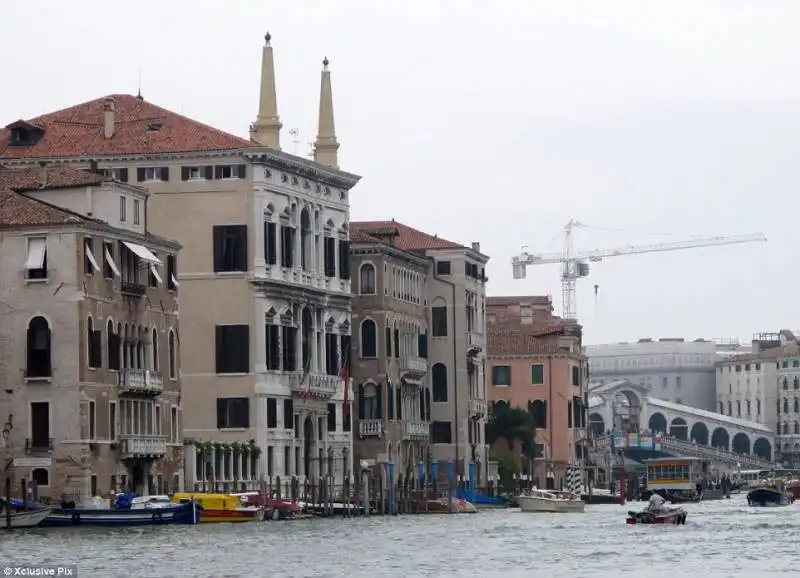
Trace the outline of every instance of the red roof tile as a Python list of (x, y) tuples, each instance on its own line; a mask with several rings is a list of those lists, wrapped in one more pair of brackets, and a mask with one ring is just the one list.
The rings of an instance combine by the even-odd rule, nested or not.
[[(51, 189), (76, 187), (100, 184), (106, 180), (103, 176), (61, 165), (48, 167), (44, 170), (32, 168), (11, 169), (0, 167), (0, 186), (19, 192), (39, 190), (44, 188)], [(46, 181), (46, 186), (42, 184), (43, 176)]]
[(530, 332), (518, 330), (489, 330), (487, 334), (487, 356), (491, 357), (501, 355), (525, 355), (548, 354), (564, 353), (559, 347), (559, 343), (548, 342), (545, 337), (561, 331), (563, 327), (554, 330)]
[[(0, 130), (0, 159), (22, 159), (97, 156), (111, 156), (127, 154), (160, 154), (201, 151), (233, 150), (253, 146), (248, 140), (227, 133), (157, 106), (135, 96), (120, 94), (100, 98), (24, 121), (30, 127), (40, 127), (44, 132), (40, 139), (32, 145), (11, 145), (11, 129), (20, 122), (15, 122)], [(106, 140), (104, 134), (104, 111), (105, 101), (110, 98), (114, 100), (116, 122), (114, 136)], [(155, 125), (160, 125), (157, 131), (152, 129)]]
[(52, 225), (79, 224), (91, 220), (48, 203), (31, 198), (7, 188), (0, 187), (0, 228), (20, 228)]
[(393, 237), (393, 245), (402, 250), (409, 251), (422, 251), (430, 249), (466, 249), (467, 247), (418, 230), (396, 221), (385, 221), (350, 222), (351, 237), (354, 232), (365, 234), (375, 237)]

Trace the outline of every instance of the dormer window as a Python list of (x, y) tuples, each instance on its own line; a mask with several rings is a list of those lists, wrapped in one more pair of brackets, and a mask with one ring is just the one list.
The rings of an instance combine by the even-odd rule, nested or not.
[(29, 146), (35, 144), (40, 140), (44, 133), (42, 129), (27, 122), (20, 120), (5, 127), (10, 130), (10, 146)]

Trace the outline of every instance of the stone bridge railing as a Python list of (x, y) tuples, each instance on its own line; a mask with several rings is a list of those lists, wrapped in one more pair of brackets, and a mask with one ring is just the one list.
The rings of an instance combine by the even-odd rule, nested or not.
[[(774, 463), (749, 454), (741, 454), (718, 448), (702, 445), (668, 436), (662, 436), (660, 442), (663, 449), (689, 457), (698, 457), (724, 463), (732, 467), (739, 465), (745, 469), (770, 469), (774, 467)], [(597, 450), (610, 449), (612, 442), (611, 436), (606, 435), (596, 438), (596, 446)]]

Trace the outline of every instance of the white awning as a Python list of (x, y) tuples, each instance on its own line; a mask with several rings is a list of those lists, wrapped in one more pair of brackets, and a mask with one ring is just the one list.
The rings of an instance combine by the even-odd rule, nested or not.
[(85, 253), (87, 258), (96, 272), (101, 270), (93, 253), (87, 242), (85, 245)]
[(28, 247), (27, 258), (25, 264), (25, 269), (29, 271), (43, 268), (46, 252), (46, 240), (43, 238), (28, 238)]
[(116, 277), (121, 277), (120, 272), (111, 255), (107, 246), (104, 250), (104, 254), (106, 262), (109, 266)]
[(144, 246), (129, 242), (123, 240), (123, 243), (126, 247), (140, 258), (145, 261), (154, 264), (161, 265), (161, 261), (149, 250)]
[(172, 274), (171, 277), (172, 282), (175, 287), (179, 287), (179, 284), (174, 274)]
[(152, 274), (156, 280), (159, 285), (162, 285), (163, 283), (162, 279), (157, 270), (156, 265), (151, 263), (149, 267)]

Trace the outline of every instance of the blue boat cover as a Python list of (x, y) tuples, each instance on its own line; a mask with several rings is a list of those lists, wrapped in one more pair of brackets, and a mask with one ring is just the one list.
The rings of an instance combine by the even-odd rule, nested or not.
[[(15, 509), (23, 509), (26, 503), (22, 500), (17, 498), (11, 498), (10, 503), (11, 507)], [(28, 502), (28, 508), (31, 509), (35, 508), (36, 506), (33, 500), (31, 498)]]
[(115, 508), (119, 510), (124, 510), (131, 509), (133, 499), (140, 496), (138, 493), (131, 493), (129, 494), (118, 494), (116, 497), (116, 504)]

